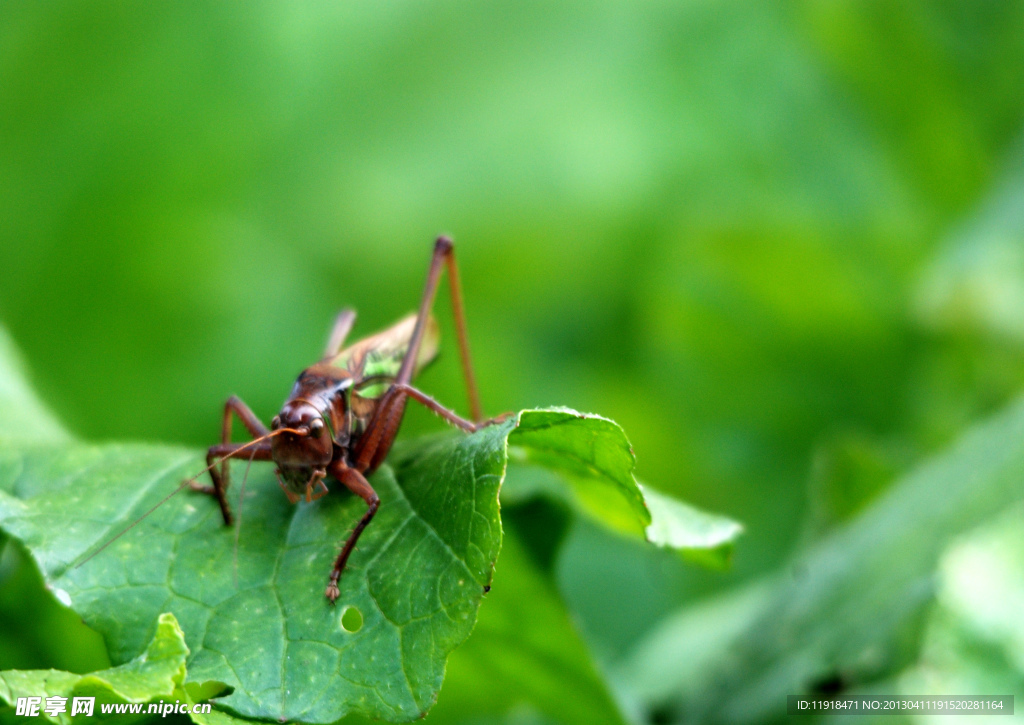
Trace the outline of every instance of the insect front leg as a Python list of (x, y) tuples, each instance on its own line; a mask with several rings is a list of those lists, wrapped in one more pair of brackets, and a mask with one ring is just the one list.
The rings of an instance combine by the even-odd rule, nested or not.
[[(238, 446), (231, 445), (233, 415), (237, 416), (254, 439), (267, 435), (269, 431), (247, 405), (238, 396), (232, 395), (225, 403), (222, 425), (221, 445), (210, 447), (207, 456), (207, 466), (212, 465), (216, 457), (223, 456), (236, 450)], [(214, 496), (218, 500), (226, 526), (233, 522), (226, 498), (226, 492), (230, 482), (229, 462), (225, 458), (220, 465), (209, 469), (213, 486), (205, 486), (193, 481), (191, 489)], [(271, 460), (261, 457), (261, 446), (256, 448), (254, 460)], [(268, 445), (266, 451), (270, 450)]]
[(364, 500), (368, 504), (368, 509), (349, 536), (344, 545), (334, 564), (325, 594), (328, 599), (333, 605), (340, 595), (338, 582), (346, 563), (360, 536), (379, 508), (379, 498), (373, 488), (361, 473), (339, 461), (331, 466), (331, 474), (350, 490)]
[(270, 442), (263, 442), (256, 445), (237, 443), (218, 444), (208, 449), (207, 462), (215, 486), (195, 486), (195, 482), (189, 485), (195, 490), (212, 495), (218, 502), (226, 525), (230, 526), (233, 521), (230, 509), (226, 499), (227, 479), (222, 479), (216, 472), (218, 467), (213, 464), (220, 458), (226, 465), (228, 457), (245, 447), (244, 457), (255, 461), (273, 461), (272, 450)]

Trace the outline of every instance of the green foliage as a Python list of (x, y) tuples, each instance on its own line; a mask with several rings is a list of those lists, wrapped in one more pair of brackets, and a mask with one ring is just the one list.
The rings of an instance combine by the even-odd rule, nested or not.
[(450, 659), (443, 697), (429, 717), (430, 722), (451, 723), (524, 709), (549, 721), (577, 725), (597, 724), (622, 725), (624, 719), (587, 647), (579, 635), (552, 584), (529, 558), (518, 534), (513, 531), (506, 534), (492, 592), (488, 596), (473, 635)]
[[(237, 532), (224, 528), (214, 501), (190, 492), (133, 526), (139, 517), (172, 494), (203, 459), (192, 451), (149, 445), (52, 444), (43, 428), (29, 444), (20, 438), (0, 446), (0, 527), (25, 545), (56, 595), (105, 638), (113, 662), (126, 661), (142, 650), (160, 611), (173, 611), (183, 624), (191, 649), (189, 679), (223, 681), (234, 690), (219, 703), (243, 717), (333, 722), (352, 710), (375, 719), (408, 720), (423, 716), (438, 697), (448, 654), (471, 634), (484, 593), (488, 592), (502, 537), (498, 497), (509, 445), (553, 471), (567, 471), (564, 487), (605, 513), (612, 527), (633, 517), (629, 529), (642, 533), (652, 520), (633, 476), (633, 454), (619, 426), (605, 419), (562, 409), (524, 412), (470, 436), (446, 435), (407, 445), (370, 479), (383, 503), (341, 580), (339, 606), (331, 606), (322, 595), (337, 543), (363, 513), (362, 500), (339, 494), (309, 506), (284, 506), (266, 466), (251, 472), (247, 500), (237, 502), (243, 525)], [(552, 595), (514, 552), (509, 582), (516, 597), (537, 598), (529, 607), (505, 612), (512, 620), (483, 639), (503, 653), (517, 623), (531, 614), (537, 635), (521, 640), (524, 661), (565, 658), (563, 678), (590, 691), (603, 721), (618, 721), (617, 711)], [(712, 551), (740, 533), (734, 525), (727, 537), (708, 538), (699, 513), (659, 518), (658, 543)], [(550, 677), (538, 674), (522, 692), (544, 712), (554, 708)], [(662, 497), (657, 510), (688, 508)], [(98, 548), (122, 530), (127, 532), (105, 549)], [(625, 506), (629, 515), (611, 515), (616, 505)]]
[[(447, 231), (456, 239), (477, 373), (487, 413), (558, 403), (609, 415), (629, 431), (642, 481), (745, 523), (745, 537), (728, 572), (697, 570), (681, 560), (714, 553), (700, 548), (681, 557), (642, 543), (628, 495), (603, 476), (581, 488), (567, 462), (556, 471), (531, 462), (511, 441), (502, 501), (505, 525), (595, 658), (631, 717), (644, 724), (701, 710), (706, 671), (751, 693), (765, 686), (765, 663), (783, 665), (786, 683), (851, 660), (827, 629), (862, 637), (863, 622), (885, 622), (881, 660), (851, 666), (859, 686), (904, 691), (904, 673), (960, 695), (984, 682), (1020, 683), (1024, 665), (980, 625), (984, 608), (914, 590), (915, 616), (857, 581), (891, 581), (885, 571), (927, 573), (957, 525), (930, 532), (934, 504), (893, 508), (891, 527), (908, 545), (866, 535), (841, 559), (844, 600), (834, 609), (801, 568), (888, 509), (892, 487), (1013, 401), (1024, 387), (1024, 61), (1024, 2), (666, 2), (496, 3), (109, 5), (74, 1), (0, 6), (0, 316), (31, 364), (33, 384), (61, 423), (21, 395), (0, 416), (0, 440), (28, 441), (38, 426), (52, 440), (177, 442), (197, 449), (218, 439), (220, 401), (236, 392), (268, 421), (298, 370), (318, 356), (329, 321), (343, 305), (359, 309), (356, 335), (382, 328), (416, 307), (432, 236)], [(16, 540), (0, 566), (0, 666), (49, 667), (68, 636), (94, 664), (107, 653), (52, 616), (26, 617), (46, 593)], [(438, 297), (441, 357), (418, 382), (438, 400), (464, 410), (446, 293)], [(470, 708), (474, 721), (524, 724), (567, 716), (515, 697), (499, 683), (485, 683), (508, 696), (492, 711)], [(479, 617), (526, 571), (501, 559)], [(961, 491), (967, 520), (999, 508), (980, 485), (977, 494)], [(429, 414), (410, 409), (402, 437), (437, 429)], [(489, 692), (457, 665), (460, 648), (450, 658), (448, 680)], [(775, 621), (794, 626), (792, 650), (775, 640)], [(436, 710), (460, 721), (459, 708), (445, 710), (446, 684)], [(267, 481), (255, 473), (252, 496), (267, 494)], [(992, 546), (1009, 552), (1015, 539), (1000, 534)]]
[(1024, 400), (993, 419), (977, 426), (949, 451), (914, 470), (860, 516), (793, 560), (789, 570), (753, 592), (731, 597), (699, 612), (690, 612), (651, 636), (627, 671), (632, 678), (653, 672), (654, 681), (637, 684), (652, 701), (678, 698), (685, 690), (686, 717), (701, 722), (760, 722), (784, 711), (786, 694), (811, 693), (816, 683), (840, 676), (849, 688), (893, 675), (915, 657), (922, 613), (934, 594), (934, 577), (941, 555), (954, 538), (987, 521), (1024, 498)]
[(31, 390), (24, 372), (22, 361), (6, 329), (0, 326), (0, 412), (0, 444), (9, 445), (34, 441), (48, 441), (58, 444), (68, 440), (68, 435)]
[[(159, 700), (172, 703), (176, 700), (196, 702), (221, 694), (226, 687), (222, 682), (186, 683), (186, 658), (189, 652), (182, 631), (172, 614), (160, 614), (151, 642), (139, 656), (118, 667), (83, 675), (53, 670), (0, 672), (0, 703), (13, 707), (20, 697), (40, 697), (43, 701), (39, 716), (44, 720), (62, 725), (83, 722), (133, 722), (143, 718), (121, 715), (105, 716), (101, 715), (101, 705), (113, 703), (146, 703)], [(95, 697), (95, 703), (92, 716), (80, 714), (71, 717), (74, 697)], [(43, 709), (49, 697), (65, 698), (64, 711), (50, 714)]]

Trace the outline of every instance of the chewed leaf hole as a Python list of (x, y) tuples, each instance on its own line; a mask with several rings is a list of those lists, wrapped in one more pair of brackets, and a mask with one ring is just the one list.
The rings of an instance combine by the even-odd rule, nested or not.
[(340, 620), (342, 629), (349, 633), (354, 633), (359, 631), (363, 625), (363, 617), (359, 609), (354, 606), (345, 606), (341, 613)]

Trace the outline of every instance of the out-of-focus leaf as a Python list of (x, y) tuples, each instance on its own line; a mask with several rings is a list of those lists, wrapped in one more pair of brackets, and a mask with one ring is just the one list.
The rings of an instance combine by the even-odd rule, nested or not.
[[(37, 697), (42, 699), (39, 716), (44, 720), (65, 725), (74, 722), (130, 721), (139, 719), (123, 715), (102, 717), (100, 705), (110, 703), (145, 703), (158, 699), (173, 702), (175, 693), (183, 686), (186, 673), (186, 658), (189, 652), (179, 625), (172, 614), (162, 614), (158, 619), (156, 631), (146, 650), (136, 658), (118, 667), (83, 675), (53, 670), (0, 672), (0, 700), (12, 708), (21, 697)], [(93, 717), (71, 714), (74, 697), (95, 697)], [(198, 692), (209, 697), (226, 690), (226, 684), (206, 681)], [(62, 712), (48, 713), (44, 711), (49, 697), (65, 698)]]
[(12, 445), (34, 441), (60, 443), (69, 440), (68, 434), (30, 389), (19, 353), (5, 328), (0, 325), (0, 445)]
[(922, 693), (981, 697), (997, 693), (1014, 695), (1019, 703), (1024, 695), (1024, 623), (1020, 617), (1024, 604), (1024, 509), (1014, 507), (953, 542), (943, 555), (938, 570), (937, 605), (928, 616), (919, 660), (900, 676), (891, 691), (909, 695)]
[(823, 438), (812, 455), (809, 483), (809, 505), (807, 529), (812, 538), (819, 536), (833, 527), (854, 517), (888, 486), (913, 461), (915, 450), (900, 441), (884, 440), (861, 431), (848, 430)]
[(943, 555), (939, 569), (938, 601), (940, 606), (958, 621), (960, 627), (975, 639), (1000, 649), (1019, 677), (1024, 678), (1024, 610), (1024, 510), (1016, 506), (954, 543)]
[(969, 215), (943, 236), (943, 243), (921, 270), (911, 295), (913, 320), (925, 335), (932, 351), (921, 361), (910, 393), (911, 413), (917, 439), (929, 446), (946, 442), (972, 421), (995, 411), (1024, 386), (1024, 358), (1021, 354), (1024, 332), (1020, 320), (1024, 309), (1024, 146), (1024, 134), (1011, 149), (996, 182)]
[(1016, 345), (1024, 344), (1024, 149), (1018, 149), (1011, 159), (1011, 167), (1005, 170), (1003, 179), (981, 204), (981, 208), (956, 230), (945, 246), (924, 272), (915, 294), (915, 313), (919, 321), (932, 331), (988, 335), (1011, 341)]
[(80, 616), (63, 605), (47, 590), (41, 577), (30, 557), (18, 541), (0, 541), (0, 631), (4, 635), (0, 640), (0, 669), (37, 669), (46, 667), (80, 673), (110, 668), (110, 663), (102, 638), (84, 624)]
[(577, 632), (557, 592), (547, 578), (531, 561), (517, 534), (507, 532), (491, 592), (487, 596), (475, 630), (469, 640), (450, 656), (446, 683), (435, 708), (426, 719), (428, 723), (453, 723), (505, 718), (525, 709), (540, 713), (547, 721), (571, 725), (607, 724), (621, 725), (623, 718), (601, 674), (596, 668), (587, 648)]
[(994, 693), (1013, 694), (1019, 703), (1024, 695), (1024, 626), (1020, 616), (1024, 608), (1024, 511), (1015, 507), (954, 543), (943, 556), (939, 569), (938, 604), (928, 618), (919, 661), (899, 677), (899, 690), (907, 695), (925, 692), (934, 694), (987, 696)]
[(638, 642), (634, 650), (616, 664), (613, 675), (623, 691), (640, 706), (658, 704), (678, 698), (688, 700), (699, 694), (697, 690), (703, 683), (706, 671), (722, 671), (730, 666), (729, 646), (761, 614), (772, 589), (771, 582), (761, 581), (689, 606), (662, 621)]
[(682, 717), (708, 721), (751, 722), (784, 712), (786, 695), (807, 692), (820, 682), (837, 677), (853, 685), (890, 674), (908, 654), (916, 652), (916, 631), (923, 608), (934, 595), (934, 573), (939, 557), (951, 539), (977, 525), (1024, 497), (1024, 401), (1019, 401), (999, 415), (975, 427), (950, 450), (914, 470), (854, 520), (799, 557), (783, 573), (759, 616), (729, 644), (727, 664), (702, 673), (706, 686), (698, 686), (701, 695), (682, 703)]

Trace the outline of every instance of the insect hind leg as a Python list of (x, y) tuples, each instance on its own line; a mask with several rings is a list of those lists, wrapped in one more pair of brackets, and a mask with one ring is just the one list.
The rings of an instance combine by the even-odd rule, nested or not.
[(416, 324), (406, 355), (395, 381), (398, 385), (411, 383), (414, 366), (417, 359), (425, 325), (433, 304), (443, 265), (448, 270), (448, 278), (461, 360), (472, 419), (478, 422), (483, 418), (470, 353), (460, 281), (452, 240), (444, 235), (436, 239), (421, 303), (418, 312)]

